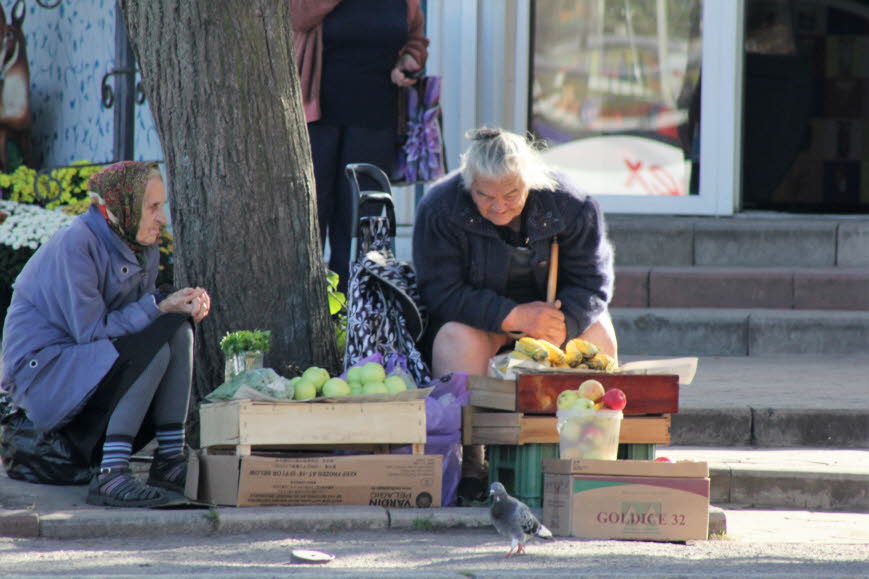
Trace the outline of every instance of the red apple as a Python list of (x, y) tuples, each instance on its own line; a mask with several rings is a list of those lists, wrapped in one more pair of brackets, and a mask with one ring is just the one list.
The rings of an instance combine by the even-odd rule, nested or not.
[(665, 462), (669, 463), (672, 462), (669, 458), (665, 457), (661, 456), (663, 457), (658, 457), (653, 460), (656, 462)]
[(613, 410), (622, 410), (625, 408), (627, 400), (623, 391), (617, 388), (613, 388), (607, 391), (606, 391), (602, 398), (604, 405)]

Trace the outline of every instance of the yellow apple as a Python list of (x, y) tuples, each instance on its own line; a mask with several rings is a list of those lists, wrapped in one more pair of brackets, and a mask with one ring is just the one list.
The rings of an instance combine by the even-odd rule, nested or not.
[(592, 379), (585, 381), (580, 385), (578, 390), (579, 396), (589, 399), (596, 403), (602, 398), (605, 392), (603, 386), (599, 381)]

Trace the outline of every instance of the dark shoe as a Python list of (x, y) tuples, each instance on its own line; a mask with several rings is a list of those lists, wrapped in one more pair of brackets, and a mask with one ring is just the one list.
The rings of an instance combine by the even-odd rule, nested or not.
[(167, 501), (166, 494), (161, 490), (147, 485), (135, 478), (129, 468), (116, 468), (114, 469), (103, 469), (93, 477), (90, 484), (86, 502), (91, 505), (121, 507), (150, 507), (162, 504)]
[(462, 477), (458, 483), (457, 494), (458, 504), (461, 506), (479, 506), (486, 502), (488, 497), (487, 492), (486, 482), (476, 477)]
[(176, 492), (183, 495), (185, 491), (186, 478), (187, 474), (187, 457), (183, 454), (178, 454), (169, 458), (161, 458), (155, 457), (152, 463), (149, 474), (148, 484), (152, 486)]

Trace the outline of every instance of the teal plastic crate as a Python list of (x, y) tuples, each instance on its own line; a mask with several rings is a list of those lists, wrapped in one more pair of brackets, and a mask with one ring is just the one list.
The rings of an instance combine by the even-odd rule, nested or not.
[[(554, 443), (544, 444), (506, 445), (487, 445), (486, 449), (489, 466), (489, 482), (502, 482), (509, 494), (519, 499), (532, 508), (543, 507), (543, 483), (542, 460), (548, 458), (559, 458), (559, 445)], [(655, 444), (619, 444), (617, 459), (651, 460), (655, 458)]]

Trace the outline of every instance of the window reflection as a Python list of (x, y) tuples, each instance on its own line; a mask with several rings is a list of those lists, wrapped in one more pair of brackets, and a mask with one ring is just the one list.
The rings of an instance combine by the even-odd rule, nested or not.
[(696, 194), (699, 174), (699, 103), (702, 0), (547, 0), (535, 2), (531, 125), (536, 137), (548, 141), (547, 160), (572, 176), (581, 187), (593, 194), (668, 195)]

